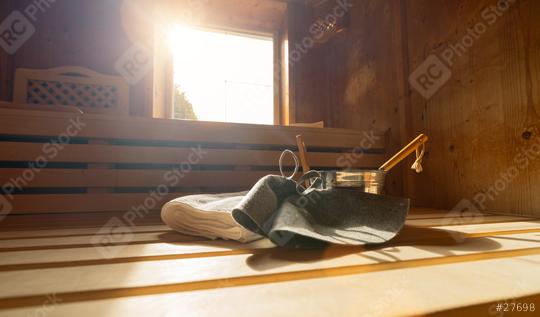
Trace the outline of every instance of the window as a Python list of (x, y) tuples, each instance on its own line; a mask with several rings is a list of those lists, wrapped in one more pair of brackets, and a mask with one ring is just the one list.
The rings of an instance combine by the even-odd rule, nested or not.
[(272, 38), (233, 33), (220, 32), (176, 26), (171, 33), (170, 40), (173, 52), (174, 68), (174, 117), (178, 119), (263, 124), (274, 124), (274, 79), (273, 68), (274, 51)]

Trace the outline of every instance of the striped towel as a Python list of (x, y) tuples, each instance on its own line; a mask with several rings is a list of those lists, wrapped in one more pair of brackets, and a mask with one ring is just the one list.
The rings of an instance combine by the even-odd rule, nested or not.
[(248, 192), (240, 192), (238, 193), (216, 194), (206, 194), (186, 196), (171, 201), (164, 205), (161, 213), (161, 217), (165, 224), (180, 233), (212, 239), (218, 239), (233, 240), (245, 243), (253, 241), (261, 238), (261, 236), (246, 229), (238, 224), (232, 217), (232, 211)]

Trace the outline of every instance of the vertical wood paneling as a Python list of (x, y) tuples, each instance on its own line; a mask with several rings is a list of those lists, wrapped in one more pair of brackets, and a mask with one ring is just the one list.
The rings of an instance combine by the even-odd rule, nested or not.
[[(403, 92), (397, 88), (403, 86), (401, 26), (399, 18), (400, 12), (400, 1), (351, 0), (350, 27), (325, 44), (314, 47), (305, 55), (297, 75), (296, 83), (297, 122), (312, 122), (324, 120), (328, 127), (344, 127), (354, 129), (390, 131), (389, 152), (397, 151), (403, 143), (401, 132), (403, 105)], [(403, 168), (397, 168), (388, 176), (388, 191), (394, 194), (403, 194), (402, 176)], [(308, 35), (309, 24), (303, 28)], [(313, 23), (308, 19), (305, 23)], [(327, 5), (330, 9), (335, 6)]]
[[(11, 55), (7, 54), (3, 49), (0, 49), (0, 101), (7, 101), (11, 100), (12, 96), (13, 78), (12, 79), (13, 74), (12, 59)], [(0, 2), (0, 21), (2, 21), (12, 12), (14, 5), (14, 0), (5, 0)]]
[[(425, 165), (426, 173), (414, 180), (414, 202), (419, 205), (441, 208), (452, 208), (463, 199), (474, 200), (475, 196), (482, 193), (488, 196), (484, 206), (477, 204), (478, 208), (490, 211), (534, 215), (540, 215), (540, 200), (538, 196), (540, 180), (540, 158), (531, 158), (527, 166), (515, 161), (514, 157), (524, 149), (531, 149), (532, 145), (540, 146), (539, 109), (540, 41), (540, 2), (524, 0), (517, 2), (480, 36), (466, 54), (456, 58), (452, 68), (452, 79), (428, 101), (414, 91), (411, 96), (413, 128), (415, 132), (426, 132), (431, 138), (428, 160)], [(438, 54), (451, 45), (459, 43), (467, 33), (468, 28), (483, 20), (482, 13), (488, 6), (498, 4), (492, 0), (473, 1), (427, 0), (407, 0), (409, 69), (413, 71), (431, 54)], [(520, 172), (514, 176), (507, 176), (515, 167)]]

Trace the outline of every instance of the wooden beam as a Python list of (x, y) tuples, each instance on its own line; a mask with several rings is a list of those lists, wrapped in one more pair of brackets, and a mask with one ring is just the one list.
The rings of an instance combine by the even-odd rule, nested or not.
[[(44, 152), (44, 143), (10, 142), (0, 142), (0, 147), (4, 150), (0, 151), (0, 161), (9, 162), (33, 162), (41, 156), (46, 156), (48, 162), (78, 163), (105, 163), (144, 164), (171, 164), (178, 165), (188, 160), (194, 151), (190, 148), (147, 146), (129, 146), (86, 144), (65, 144), (61, 150), (56, 152), (58, 154), (49, 156), (49, 152)], [(214, 149), (206, 147), (201, 147), (201, 153), (198, 160), (192, 166), (200, 165), (241, 166), (277, 167), (281, 151), (225, 149)], [(350, 153), (331, 153), (310, 151), (310, 158), (313, 166), (327, 168), (338, 167), (340, 157), (352, 154)], [(383, 154), (358, 154), (357, 158), (351, 162), (352, 167), (377, 168), (387, 157)], [(284, 160), (284, 166), (293, 166), (293, 161)], [(296, 146), (291, 146), (292, 150)]]
[[(291, 127), (285, 127), (261, 125), (174, 120), (108, 116), (84, 114), (24, 111), (0, 109), (0, 135), (39, 136), (57, 136), (64, 133), (69, 126), (82, 127), (77, 133), (77, 137), (103, 139), (114, 139), (197, 142), (235, 144), (250, 144), (280, 146), (292, 146), (296, 144), (295, 135), (302, 134), (305, 138), (308, 147), (350, 148), (357, 148), (368, 143), (372, 149), (385, 149), (385, 133), (377, 131), (361, 131), (346, 129)], [(72, 122), (81, 122), (80, 126)]]

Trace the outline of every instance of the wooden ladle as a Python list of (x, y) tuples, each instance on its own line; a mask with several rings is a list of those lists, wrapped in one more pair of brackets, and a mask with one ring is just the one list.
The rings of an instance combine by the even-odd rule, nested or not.
[(389, 160), (380, 167), (379, 170), (387, 172), (415, 151), (421, 146), (426, 143), (429, 139), (425, 134), (421, 134), (405, 147), (401, 150)]
[[(303, 138), (302, 135), (297, 135), (296, 138), (297, 145), (299, 153), (302, 169), (304, 174), (308, 173), (311, 169), (307, 159), (307, 153), (305, 143)], [(307, 179), (305, 182), (305, 186), (309, 187), (309, 182)]]

